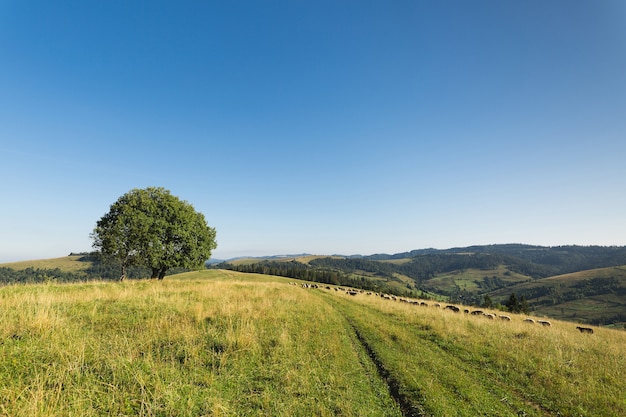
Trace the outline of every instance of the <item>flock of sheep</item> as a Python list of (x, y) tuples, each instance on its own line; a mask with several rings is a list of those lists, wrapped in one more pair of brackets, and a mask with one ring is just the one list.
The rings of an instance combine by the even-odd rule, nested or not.
[[(426, 307), (430, 305), (423, 301), (414, 300), (387, 294), (381, 294), (354, 289), (347, 289), (340, 287), (321, 286), (317, 284), (303, 283), (300, 285), (304, 288), (322, 288), (329, 290), (342, 291), (349, 295), (354, 296), (358, 294), (364, 293), (367, 295), (372, 295), (374, 294), (385, 299), (407, 303)], [(482, 316), (492, 320), (498, 318), (504, 321), (512, 321), (511, 317), (505, 314), (497, 315), (493, 313), (488, 313), (481, 310), (475, 310), (463, 309), (464, 313), (476, 316)], [(537, 323), (548, 328), (552, 325), (550, 321), (546, 320), (535, 320), (531, 318), (525, 318), (523, 322), (531, 324)], [(576, 329), (583, 333), (593, 334), (594, 332), (593, 328), (577, 326)], [(460, 313), (462, 309), (454, 305), (445, 305), (444, 309), (450, 310), (456, 313)], [(441, 303), (436, 302), (431, 305), (437, 308), (442, 307)], [(290, 285), (299, 285), (291, 281), (290, 281)]]

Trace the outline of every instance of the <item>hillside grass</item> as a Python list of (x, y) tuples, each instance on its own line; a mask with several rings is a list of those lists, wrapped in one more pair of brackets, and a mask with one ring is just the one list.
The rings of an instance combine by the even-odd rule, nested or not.
[(57, 268), (65, 272), (79, 272), (85, 270), (91, 266), (91, 262), (78, 261), (83, 255), (74, 255), (70, 256), (46, 259), (21, 261), (5, 263), (0, 263), (0, 267), (5, 267), (17, 270), (23, 270), (28, 268), (39, 269), (53, 269)]
[(525, 316), (511, 315), (512, 321), (492, 320), (432, 307), (422, 307), (361, 293), (353, 297), (344, 291), (302, 288), (293, 280), (261, 275), (212, 270), (176, 275), (161, 281), (93, 282), (77, 284), (12, 285), (0, 289), (0, 416), (349, 416), (613, 416), (626, 415), (626, 332), (594, 327), (595, 334), (580, 334), (573, 323), (553, 321), (551, 328), (522, 322)]
[(338, 415), (397, 416), (401, 414), (362, 347), (341, 317), (335, 314), (331, 306), (312, 294), (287, 285), (285, 280), (213, 271), (181, 275), (161, 282), (141, 281), (55, 285), (26, 285), (0, 288), (0, 356), (0, 416), (101, 416), (105, 415), (132, 416), (334, 416)]

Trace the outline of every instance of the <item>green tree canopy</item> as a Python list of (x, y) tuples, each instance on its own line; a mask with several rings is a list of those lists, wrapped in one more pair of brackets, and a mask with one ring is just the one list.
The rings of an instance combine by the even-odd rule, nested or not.
[(217, 247), (215, 229), (208, 226), (203, 214), (195, 211), (192, 205), (174, 196), (166, 189), (159, 187), (149, 187), (145, 189), (134, 189), (123, 195), (112, 205), (109, 211), (97, 223), (92, 235), (93, 247), (105, 255), (119, 260), (122, 266), (121, 280), (126, 277), (127, 267), (131, 265), (141, 265), (152, 269), (152, 278), (163, 279), (168, 268), (179, 267), (192, 269), (201, 268), (211, 255), (211, 251)]

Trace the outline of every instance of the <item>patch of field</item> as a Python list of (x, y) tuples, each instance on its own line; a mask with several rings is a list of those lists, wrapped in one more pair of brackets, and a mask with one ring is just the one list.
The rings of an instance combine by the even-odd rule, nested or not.
[(618, 267), (614, 267), (593, 269), (567, 274), (555, 276), (536, 281), (539, 283), (560, 284), (572, 285), (572, 284), (582, 280), (597, 278), (615, 278), (621, 281), (623, 286), (626, 286), (626, 266), (620, 266)]
[(424, 282), (424, 287), (436, 292), (438, 290), (447, 292), (451, 292), (458, 288), (470, 292), (483, 292), (487, 291), (478, 284), (490, 279), (496, 279), (500, 280), (508, 285), (528, 281), (530, 277), (509, 271), (505, 266), (500, 266), (499, 268), (483, 270), (477, 269), (470, 269), (440, 274)]
[(312, 260), (323, 258), (340, 259), (344, 259), (344, 257), (339, 256), (335, 256), (315, 255), (310, 255), (308, 256), (302, 256), (294, 258), (293, 259), (297, 261), (305, 264), (309, 264)]
[(5, 263), (0, 264), (0, 267), (5, 267), (17, 270), (23, 270), (28, 268), (41, 269), (53, 269), (57, 268), (66, 272), (77, 272), (85, 270), (91, 266), (91, 262), (78, 261), (83, 255), (73, 255), (75, 256), (70, 256), (38, 260), (24, 261)]
[(599, 297), (593, 297), (577, 300), (569, 301), (549, 306), (541, 306), (536, 309), (537, 314), (558, 318), (563, 320), (567, 320), (575, 322), (587, 323), (595, 319), (599, 319), (603, 317), (611, 317), (624, 312), (626, 307), (623, 303), (607, 301), (603, 295)]
[(401, 259), (397, 259), (381, 260), (377, 261), (379, 262), (388, 263), (400, 265), (402, 264), (409, 263), (412, 261), (412, 258), (402, 258)]

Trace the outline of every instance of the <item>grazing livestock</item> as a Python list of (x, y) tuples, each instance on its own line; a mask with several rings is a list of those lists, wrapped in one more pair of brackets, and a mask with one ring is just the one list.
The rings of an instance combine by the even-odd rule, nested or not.
[(355, 296), (359, 293), (356, 291), (349, 291), (346, 293), (352, 296)]
[(489, 313), (484, 313), (484, 316), (488, 318), (489, 319), (493, 319), (491, 320), (495, 319), (495, 314)]
[(481, 310), (476, 310), (471, 312), (471, 315), (482, 315), (485, 313)]
[(427, 306), (429, 305), (425, 302), (420, 302), (420, 306)]
[(440, 308), (441, 306), (441, 304), (439, 303), (435, 303), (433, 306), (437, 308)]
[(527, 318), (523, 320), (523, 322), (530, 323), (530, 324), (534, 324), (535, 322), (534, 320), (530, 318)]
[(469, 309), (464, 309), (464, 313), (468, 314), (470, 312)]
[(452, 305), (448, 305), (443, 309), (448, 309), (453, 311), (454, 312), (458, 312), (456, 313), (460, 312), (460, 308), (456, 306)]
[(507, 315), (499, 315), (500, 319), (506, 321), (511, 321), (511, 317)]
[(594, 332), (594, 330), (592, 328), (586, 327), (577, 326), (576, 328), (582, 333), (588, 333), (593, 334)]
[(537, 320), (537, 323), (542, 324), (540, 325), (548, 327), (552, 325), (551, 324), (549, 321), (545, 320)]

